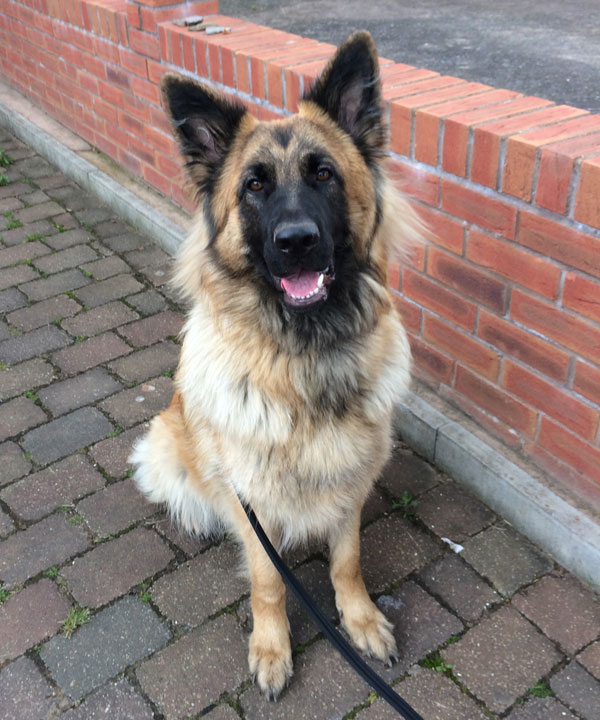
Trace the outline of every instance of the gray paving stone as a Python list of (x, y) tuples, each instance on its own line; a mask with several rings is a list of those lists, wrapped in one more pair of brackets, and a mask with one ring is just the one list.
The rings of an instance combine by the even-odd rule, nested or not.
[(37, 235), (44, 236), (44, 243), (50, 244), (49, 239), (54, 233), (58, 233), (58, 230), (54, 224), (47, 220), (40, 220), (40, 221), (22, 226), (9, 231), (2, 231), (1, 237), (4, 244), (8, 246), (12, 246), (27, 241), (28, 236)]
[(73, 596), (80, 605), (97, 608), (120, 596), (136, 585), (165, 568), (174, 557), (173, 553), (159, 536), (153, 531), (142, 528), (137, 528), (116, 539), (101, 544), (75, 561), (61, 573), (66, 580)]
[(0, 290), (6, 289), (12, 286), (31, 281), (35, 282), (39, 275), (35, 270), (35, 269), (25, 264), (22, 264), (0, 270)]
[(103, 240), (104, 244), (115, 252), (121, 253), (134, 250), (144, 246), (147, 241), (140, 234), (133, 232), (128, 228), (129, 232), (121, 233), (105, 237)]
[(597, 720), (600, 706), (600, 681), (595, 678), (576, 662), (572, 661), (562, 670), (550, 680), (550, 686), (560, 700), (586, 720)]
[(84, 229), (76, 227), (77, 228), (69, 229), (59, 233), (55, 227), (55, 234), (45, 239), (44, 242), (56, 250), (62, 250), (75, 245), (88, 243), (93, 239), (93, 235), (91, 233)]
[(17, 657), (30, 648), (40, 643), (57, 632), (70, 611), (71, 605), (67, 598), (59, 593), (58, 586), (49, 579), (41, 579), (40, 581), (27, 587), (9, 598), (0, 608), (0, 663)]
[(15, 163), (14, 168), (25, 177), (35, 179), (52, 175), (55, 173), (55, 168), (49, 163), (38, 155), (36, 154), (31, 157)]
[(592, 641), (600, 636), (600, 603), (598, 597), (573, 576), (567, 575), (563, 577), (546, 576), (513, 598), (513, 605), (540, 628), (546, 635), (558, 643), (568, 655), (572, 655)]
[(87, 306), (93, 308), (98, 306), (121, 298), (133, 293), (138, 293), (144, 288), (132, 275), (126, 274), (120, 274), (92, 284), (88, 287), (79, 289), (75, 294), (77, 299)]
[(97, 225), (99, 223), (107, 220), (114, 216), (114, 211), (105, 206), (94, 203), (94, 206), (85, 208), (74, 213), (81, 223), (93, 226)]
[(24, 194), (22, 197), (23, 202), (30, 206), (39, 204), (50, 201), (50, 197), (46, 193), (41, 190), (33, 190), (33, 191), (27, 194)]
[(576, 720), (575, 716), (571, 714), (563, 704), (553, 698), (531, 698), (522, 705), (518, 706), (507, 716), (507, 720)]
[(132, 228), (124, 222), (114, 216), (107, 220), (99, 223), (94, 227), (94, 231), (100, 238), (104, 239), (118, 235), (122, 235), (131, 232)]
[(378, 485), (374, 485), (369, 494), (362, 510), (361, 519), (361, 523), (363, 526), (381, 517), (385, 513), (392, 511), (393, 503), (382, 489)]
[(135, 346), (138, 347), (151, 345), (172, 336), (177, 336), (182, 327), (183, 321), (183, 314), (171, 310), (167, 310), (162, 313), (138, 320), (126, 326), (119, 328), (119, 333)]
[(294, 659), (294, 675), (289, 686), (281, 695), (276, 703), (267, 701), (256, 686), (252, 686), (242, 694), (239, 701), (247, 720), (306, 720), (342, 718), (354, 707), (367, 699), (369, 692), (369, 688), (342, 659), (329, 643), (322, 640), (310, 646), (304, 653)]
[(56, 226), (59, 233), (64, 233), (68, 230), (74, 229), (78, 229), (80, 227), (78, 221), (73, 215), (68, 212), (64, 212), (63, 214), (54, 216), (52, 219), (52, 221)]
[(171, 341), (162, 341), (148, 348), (134, 352), (127, 356), (111, 363), (109, 369), (128, 382), (145, 380), (169, 370), (173, 370), (177, 365), (179, 359), (180, 347)]
[(112, 332), (108, 331), (100, 335), (95, 336), (52, 354), (52, 360), (59, 365), (63, 372), (70, 375), (88, 370), (113, 359), (132, 352), (129, 346)]
[(168, 305), (164, 297), (158, 292), (158, 291), (151, 289), (135, 295), (129, 296), (126, 301), (138, 310), (145, 315), (151, 315), (167, 309)]
[(59, 272), (48, 277), (21, 284), (19, 289), (27, 295), (31, 300), (36, 301), (43, 300), (60, 293), (70, 292), (89, 284), (90, 280), (81, 273), (76, 267), (75, 268)]
[(186, 635), (145, 662), (137, 669), (136, 674), (143, 690), (158, 707), (167, 720), (178, 720), (198, 713), (220, 697), (223, 692), (237, 687), (248, 677), (247, 654), (247, 639), (231, 615), (225, 614)]
[(16, 197), (11, 197), (0, 200), (0, 213), (8, 212), (23, 208), (24, 206), (22, 202)]
[(0, 494), (0, 498), (9, 506), (12, 511), (25, 520), (35, 520), (49, 513), (58, 507), (70, 505), (76, 500), (104, 486), (104, 478), (90, 463), (84, 455), (76, 454), (28, 476), (4, 489)]
[(148, 428), (141, 425), (124, 432), (114, 437), (101, 441), (90, 448), (89, 452), (91, 457), (112, 477), (119, 478), (123, 476), (130, 468), (128, 459), (131, 454), (134, 441), (146, 432)]
[(9, 515), (2, 510), (0, 510), (0, 537), (4, 537), (11, 533), (15, 528), (14, 522)]
[(9, 589), (55, 565), (60, 565), (72, 556), (85, 550), (89, 544), (88, 536), (84, 529), (69, 524), (63, 514), (58, 513), (8, 537), (0, 545), (0, 580), (4, 582)]
[(439, 483), (439, 476), (430, 464), (418, 457), (411, 451), (401, 446), (396, 446), (390, 460), (384, 469), (381, 476), (378, 480), (378, 484), (385, 488), (396, 499), (400, 499), (405, 491), (415, 498)]
[(124, 678), (114, 683), (110, 683), (91, 694), (78, 708), (68, 711), (61, 717), (66, 720), (153, 720), (154, 716), (151, 709), (147, 703)]
[(47, 325), (61, 319), (75, 315), (81, 310), (81, 306), (66, 295), (61, 294), (40, 302), (35, 303), (28, 307), (17, 310), (7, 315), (7, 319), (11, 324), (25, 332)]
[(96, 280), (102, 280), (123, 273), (131, 272), (131, 268), (119, 257), (115, 255), (89, 262), (82, 266), (82, 270), (91, 273)]
[(138, 269), (162, 265), (169, 261), (169, 255), (156, 245), (155, 246), (150, 241), (146, 247), (128, 252), (125, 255), (126, 260), (133, 268)]
[(55, 326), (47, 326), (36, 329), (30, 332), (0, 343), (0, 361), (9, 364), (14, 364), (35, 357), (39, 356), (65, 346), (72, 342), (68, 335)]
[(22, 442), (23, 447), (35, 461), (41, 464), (46, 464), (67, 456), (88, 445), (104, 438), (115, 428), (96, 408), (86, 407), (81, 408), (48, 423), (27, 433)]
[(34, 259), (40, 256), (50, 253), (50, 249), (42, 243), (38, 241), (33, 241), (20, 245), (11, 247), (6, 249), (0, 250), (0, 268), (2, 268), (13, 265), (16, 263)]
[(553, 567), (553, 562), (526, 539), (504, 523), (498, 523), (466, 542), (461, 556), (482, 575), (487, 578), (500, 593), (506, 597), (511, 597), (519, 588), (548, 573)]
[(0, 313), (6, 313), (27, 305), (28, 301), (25, 295), (15, 288), (10, 288), (0, 292)]
[(76, 245), (38, 259), (33, 263), (38, 270), (47, 274), (56, 273), (67, 269), (77, 267), (96, 259), (97, 255), (93, 249), (86, 245)]
[(160, 377), (151, 379), (144, 383), (131, 389), (125, 390), (101, 402), (99, 407), (110, 416), (122, 427), (128, 427), (152, 417), (169, 405), (174, 390), (173, 381), (166, 377)]
[[(410, 670), (410, 675), (394, 688), (413, 708), (427, 720), (486, 720), (487, 716), (483, 714), (475, 702), (462, 692), (459, 687), (441, 673), (416, 666)], [(356, 716), (358, 720), (395, 720), (399, 717), (397, 712), (382, 699), (378, 699), (367, 709)]]
[(14, 216), (16, 219), (25, 224), (34, 222), (38, 220), (44, 219), (62, 214), (65, 210), (53, 200), (42, 204), (15, 211)]
[(209, 713), (210, 720), (239, 720), (239, 716), (233, 708), (223, 703)]
[[(405, 577), (417, 568), (433, 560), (441, 554), (441, 549), (429, 536), (397, 514), (378, 521), (367, 527), (361, 535), (361, 564), (367, 589), (371, 594), (383, 591), (393, 583)], [(397, 538), (393, 544), (388, 541), (390, 537)]]
[(47, 720), (60, 712), (58, 699), (53, 689), (40, 672), (33, 661), (27, 657), (21, 657), (4, 668), (0, 673), (0, 704), (3, 720)]
[(441, 652), (442, 656), (452, 667), (453, 672), (473, 694), (483, 701), (492, 712), (502, 713), (542, 678), (560, 661), (561, 657), (549, 640), (542, 635), (512, 607), (506, 605), (468, 631), (457, 643), (449, 646)]
[(431, 565), (424, 568), (419, 572), (419, 578), (424, 583), (428, 590), (438, 596), (462, 618), (469, 623), (474, 623), (480, 618), (483, 612), (502, 600), (501, 596), (488, 586), (486, 582), (457, 556), (453, 554), (444, 557)]
[[(161, 287), (167, 284), (170, 280), (172, 269), (172, 262), (170, 259), (167, 263), (157, 266), (151, 266), (143, 268), (140, 271), (153, 286), (157, 287)], [(165, 290), (165, 294), (167, 294), (168, 290)]]
[(53, 173), (55, 174), (41, 178), (36, 179), (36, 185), (42, 189), (47, 190), (52, 188), (61, 187), (69, 184), (70, 180), (62, 173), (58, 172)]
[(224, 542), (217, 547), (212, 548), (181, 566), (175, 571), (158, 579), (152, 588), (152, 598), (162, 613), (166, 615), (175, 623), (195, 627), (208, 617), (224, 607), (228, 606), (249, 590), (248, 580), (240, 576), (240, 559), (239, 550), (232, 542)]
[(0, 198), (4, 199), (8, 197), (17, 196), (16, 197), (29, 194), (32, 190), (32, 186), (26, 183), (22, 182), (16, 182), (14, 181), (8, 185), (0, 187)]
[(171, 542), (176, 545), (188, 556), (193, 557), (205, 550), (215, 542), (215, 538), (207, 538), (196, 535), (192, 535), (181, 528), (164, 510), (162, 517), (154, 524), (154, 528)]
[(122, 389), (122, 384), (117, 381), (103, 368), (95, 368), (84, 373), (51, 385), (39, 391), (38, 396), (42, 402), (51, 412), (55, 417), (82, 406), (94, 403)]
[(31, 389), (51, 382), (55, 376), (55, 372), (52, 366), (44, 360), (40, 358), (35, 358), (16, 365), (0, 370), (0, 401), (4, 401)]
[(0, 487), (27, 474), (31, 468), (31, 464), (17, 444), (13, 442), (9, 441), (0, 444)]
[(88, 337), (101, 333), (133, 320), (138, 319), (138, 314), (119, 301), (115, 301), (89, 311), (81, 313), (75, 317), (66, 320), (60, 325), (72, 335)]
[(69, 639), (63, 636), (57, 636), (44, 645), (40, 652), (40, 656), (62, 691), (74, 700), (78, 700), (133, 664), (164, 646), (170, 638), (169, 631), (148, 605), (137, 598), (129, 596), (122, 599), (94, 616), (89, 623), (83, 626)]
[(595, 677), (600, 680), (600, 639), (590, 645), (576, 657), (578, 661), (582, 665)]
[(112, 484), (80, 502), (77, 506), (77, 512), (83, 516), (88, 526), (96, 536), (104, 537), (118, 533), (135, 523), (156, 513), (157, 506), (149, 503), (136, 487), (132, 479), (127, 479)]
[(78, 186), (70, 182), (55, 188), (48, 189), (48, 195), (59, 202), (70, 211), (81, 210), (90, 205), (99, 205), (98, 201), (93, 197), (84, 191)]
[(31, 400), (22, 396), (1, 404), (0, 407), (0, 441), (19, 434), (46, 421), (46, 416), (42, 409)]
[(0, 341), (7, 340), (5, 339), (10, 339), (11, 336), (12, 338), (12, 334), (8, 327), (7, 323), (1, 320), (0, 321)]

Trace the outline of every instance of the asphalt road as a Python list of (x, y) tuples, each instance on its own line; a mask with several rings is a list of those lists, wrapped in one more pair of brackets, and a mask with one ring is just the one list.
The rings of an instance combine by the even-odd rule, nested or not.
[(222, 13), (338, 45), (352, 30), (367, 28), (375, 38), (381, 55), (394, 60), (475, 81), (534, 95), (600, 113), (600, 0), (391, 0), (307, 0), (219, 0)]

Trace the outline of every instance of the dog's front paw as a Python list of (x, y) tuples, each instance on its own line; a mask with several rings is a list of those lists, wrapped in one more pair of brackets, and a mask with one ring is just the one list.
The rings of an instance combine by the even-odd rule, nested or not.
[(398, 653), (395, 639), (393, 633), (393, 626), (376, 606), (369, 599), (369, 605), (362, 605), (345, 612), (342, 616), (342, 624), (359, 650), (366, 655), (377, 659), (389, 665), (398, 658)]
[(265, 646), (254, 640), (254, 633), (250, 640), (249, 663), (250, 672), (265, 696), (270, 700), (276, 700), (281, 692), (286, 686), (293, 673), (293, 669), (290, 645), (288, 640), (287, 646)]

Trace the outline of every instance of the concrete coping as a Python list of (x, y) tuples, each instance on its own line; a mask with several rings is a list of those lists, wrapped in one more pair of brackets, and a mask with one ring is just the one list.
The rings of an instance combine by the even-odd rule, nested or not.
[[(411, 392), (396, 411), (395, 428), (399, 436), (418, 453), (463, 485), (566, 568), (600, 592), (600, 526), (583, 510), (572, 505), (530, 473), (517, 465), (458, 422), (437, 409), (418, 394)], [(0, 83), (0, 123), (78, 184), (97, 197), (126, 221), (148, 236), (168, 253), (174, 254), (185, 236), (187, 221), (182, 211), (180, 222), (174, 221), (172, 211), (167, 215), (147, 201), (148, 190), (144, 189), (143, 198), (83, 156), (92, 149), (71, 133), (73, 141), (67, 144), (64, 139), (70, 132), (44, 116), (49, 132), (23, 115), (29, 103), (32, 117), (41, 112), (15, 92)], [(164, 206), (164, 200), (155, 193), (159, 207)]]

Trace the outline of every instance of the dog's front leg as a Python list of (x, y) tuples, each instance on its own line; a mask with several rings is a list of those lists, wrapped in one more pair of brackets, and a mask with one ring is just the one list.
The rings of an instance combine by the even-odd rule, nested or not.
[(392, 632), (393, 627), (369, 597), (362, 576), (360, 565), (360, 508), (330, 534), (329, 538), (330, 550), (330, 573), (336, 596), (336, 603), (342, 623), (354, 643), (364, 654), (375, 657), (383, 662), (389, 663), (397, 657), (397, 646)]

